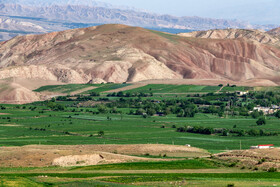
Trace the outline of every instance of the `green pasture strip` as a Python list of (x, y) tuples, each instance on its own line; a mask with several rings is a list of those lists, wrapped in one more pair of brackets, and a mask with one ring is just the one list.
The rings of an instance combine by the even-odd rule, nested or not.
[(252, 91), (255, 89), (252, 87), (238, 86), (236, 87), (226, 86), (220, 91), (224, 92), (228, 92), (241, 91)]
[(114, 92), (115, 89), (123, 88), (132, 85), (130, 84), (104, 84), (102, 85), (97, 88), (84, 92), (83, 94), (88, 94), (93, 92), (98, 93), (104, 92), (106, 91), (110, 91)]
[(208, 86), (190, 85), (171, 85), (155, 84), (151, 84), (142, 87), (133, 89), (124, 92), (129, 93), (137, 93), (135, 92), (141, 93), (139, 92), (146, 93), (174, 93), (172, 94), (181, 93), (202, 93), (215, 92), (219, 90), (221, 88), (218, 86)]
[(74, 170), (161, 170), (182, 169), (208, 169), (215, 168), (214, 163), (209, 161), (203, 160), (198, 160), (195, 159), (191, 160), (187, 160), (171, 161), (151, 162), (143, 162), (127, 163), (115, 164), (101, 165), (93, 166), (81, 167), (73, 169)]
[(193, 173), (191, 174), (141, 174), (137, 174), (120, 177), (106, 178), (102, 179), (102, 181), (121, 183), (126, 184), (138, 182), (154, 182), (175, 181), (190, 180), (194, 179), (207, 180), (212, 179), (218, 180), (216, 179), (227, 180), (240, 180), (253, 181), (257, 180), (264, 181), (273, 181), (280, 182), (279, 173), (225, 173)]
[(66, 85), (54, 85), (44, 86), (39, 88), (33, 91), (38, 92), (42, 92), (46, 91), (50, 92), (65, 93), (69, 93), (79, 90), (84, 89), (90, 87), (98, 87), (101, 85), (87, 84), (70, 84)]
[(0, 173), (0, 176), (5, 177), (32, 177), (43, 176), (54, 177), (77, 178), (88, 178), (106, 176), (110, 177), (111, 176), (119, 176), (128, 180), (132, 180), (132, 177), (144, 177), (149, 180), (147, 181), (152, 181), (153, 178), (158, 180), (162, 179), (183, 178), (199, 178), (226, 179), (246, 179), (257, 180), (255, 179), (262, 180), (273, 180), (280, 181), (280, 173), (278, 172), (271, 173), (269, 172), (265, 172), (243, 173), (186, 173), (188, 174), (180, 173), (152, 173), (154, 174), (146, 173), (136, 173), (138, 174), (130, 173), (47, 173), (41, 172), (43, 173)]

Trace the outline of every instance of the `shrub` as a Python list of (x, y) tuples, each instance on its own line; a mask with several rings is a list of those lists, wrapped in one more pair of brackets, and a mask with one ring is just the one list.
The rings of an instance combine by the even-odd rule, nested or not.
[(277, 168), (271, 167), (273, 168), (269, 168), (268, 171), (269, 172), (277, 172)]

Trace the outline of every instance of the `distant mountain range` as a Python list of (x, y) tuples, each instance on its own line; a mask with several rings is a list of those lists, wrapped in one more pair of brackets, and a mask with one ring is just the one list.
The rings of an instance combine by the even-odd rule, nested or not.
[(33, 0), (0, 0), (0, 40), (7, 40), (18, 35), (33, 34), (37, 34), (55, 31), (59, 31), (76, 28), (81, 28), (98, 25), (111, 23), (131, 25), (132, 26), (138, 26), (155, 30), (173, 33), (188, 32), (198, 30), (221, 29), (233, 28), (270, 30), (278, 26), (274, 25), (253, 25), (247, 22), (239, 21), (235, 20), (215, 19), (196, 17), (177, 17), (169, 15), (160, 15), (134, 9), (127, 7), (117, 7), (110, 4), (92, 0), (85, 0), (81, 1), (75, 0), (37, 0), (35, 4)]

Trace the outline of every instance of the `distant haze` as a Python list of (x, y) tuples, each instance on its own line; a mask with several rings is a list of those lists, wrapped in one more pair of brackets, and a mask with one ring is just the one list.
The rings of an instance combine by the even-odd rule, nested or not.
[(214, 18), (231, 19), (237, 19), (250, 22), (254, 24), (280, 24), (280, 0), (98, 0), (100, 1), (120, 6), (120, 5), (138, 8), (139, 9), (143, 9), (152, 12), (163, 14), (169, 14), (179, 16), (197, 16)]

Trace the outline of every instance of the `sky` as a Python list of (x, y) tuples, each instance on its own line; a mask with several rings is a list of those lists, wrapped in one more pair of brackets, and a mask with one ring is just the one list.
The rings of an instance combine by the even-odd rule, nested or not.
[(280, 24), (280, 0), (100, 0), (98, 1), (109, 3), (113, 5), (121, 5), (126, 6), (133, 7), (151, 12), (162, 14), (168, 14), (178, 16), (196, 16), (213, 18), (230, 19), (236, 19), (250, 22), (256, 24)]

